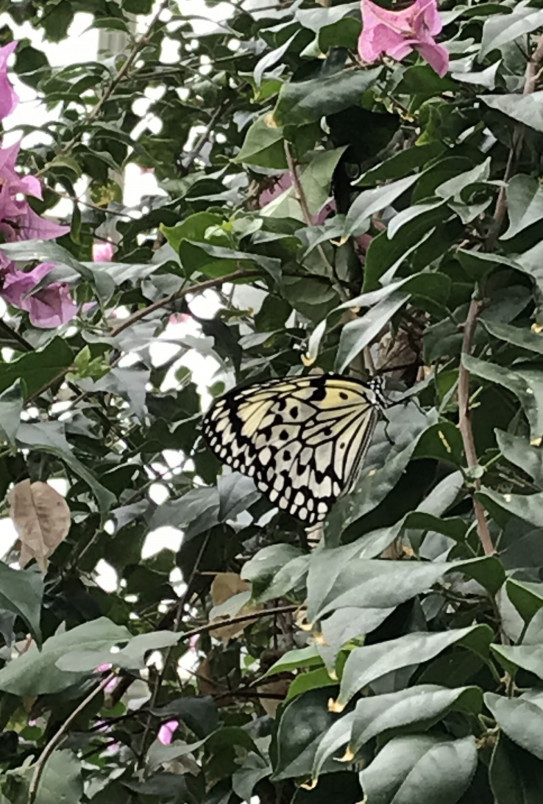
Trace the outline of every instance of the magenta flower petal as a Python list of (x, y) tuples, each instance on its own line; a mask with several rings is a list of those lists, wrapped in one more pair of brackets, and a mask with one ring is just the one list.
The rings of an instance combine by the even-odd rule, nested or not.
[(11, 42), (0, 49), (0, 119), (4, 118), (12, 112), (18, 102), (18, 97), (13, 88), (7, 76), (7, 63), (9, 56), (13, 53), (17, 46), (17, 42)]
[(439, 75), (443, 76), (447, 71), (449, 63), (449, 55), (444, 46), (436, 44), (434, 37), (442, 31), (442, 22), (438, 12), (436, 0), (417, 0), (408, 8), (396, 12), (383, 9), (371, 0), (361, 0), (361, 8), (363, 28), (358, 43), (359, 56), (365, 61), (371, 63), (377, 61), (384, 53), (399, 62), (415, 49)]
[(449, 54), (446, 48), (440, 44), (430, 43), (420, 43), (416, 45), (416, 49), (422, 57), (440, 77), (443, 77), (447, 72), (449, 68)]
[(27, 272), (16, 269), (13, 262), (7, 264), (2, 260), (0, 264), (0, 274), (2, 281), (0, 294), (6, 302), (27, 312), (33, 325), (40, 328), (55, 328), (70, 321), (77, 314), (77, 305), (71, 296), (69, 286), (65, 283), (55, 282), (32, 293), (37, 284), (54, 268), (54, 263), (41, 263), (31, 270)]
[(103, 243), (94, 243), (92, 247), (92, 258), (94, 262), (108, 262), (112, 260), (114, 253), (114, 245), (108, 241)]
[(64, 235), (70, 232), (70, 226), (62, 225), (41, 217), (34, 212), (26, 201), (20, 202), (21, 206), (19, 211), (17, 232), (18, 234), (17, 240), (27, 240), (31, 239), (50, 240)]
[(158, 741), (165, 745), (168, 745), (172, 742), (173, 736), (179, 725), (178, 721), (174, 720), (164, 723), (160, 728), (158, 734)]

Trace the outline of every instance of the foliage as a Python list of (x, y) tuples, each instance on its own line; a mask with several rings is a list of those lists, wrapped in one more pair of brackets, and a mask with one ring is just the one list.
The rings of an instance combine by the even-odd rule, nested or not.
[[(2, 3), (2, 44), (12, 41), (12, 25), (27, 21), (47, 40), (62, 43), (77, 11), (92, 13), (94, 28), (123, 36), (124, 52), (61, 68), (52, 66), (35, 41), (20, 40), (13, 71), (39, 94), (51, 115), (38, 144), (14, 153), (2, 176), (21, 220), (45, 221), (60, 197), (71, 204), (70, 218), (40, 230), (45, 240), (29, 240), (29, 229), (3, 229), (1, 271), (25, 287), (1, 286), (6, 308), (0, 321), (0, 493), (35, 495), (47, 483), (64, 490), (72, 527), (55, 529), (45, 495), (32, 516), (33, 552), (23, 543), (22, 570), (14, 552), (0, 564), (0, 727), (0, 802), (144, 802), (316, 804), (329, 800), (375, 804), (536, 804), (543, 784), (543, 555), (542, 192), (539, 181), (543, 129), (541, 80), (543, 7), (540, 1), (441, 3), (440, 12), (451, 66), (441, 78), (424, 59), (423, 48), (367, 65), (359, 59), (360, 9), (354, 2), (237, 2), (210, 33), (194, 33), (199, 20), (174, 0), (91, 0)], [(366, 376), (371, 365), (388, 376), (393, 405), (378, 429), (356, 487), (335, 505), (318, 535), (270, 507), (248, 479), (222, 469), (199, 435), (202, 412), (226, 387), (319, 369)], [(120, 176), (128, 165), (155, 172), (160, 190), (134, 207), (123, 204)], [(181, 547), (142, 558), (142, 547), (164, 526), (180, 529)], [(116, 573), (115, 589), (106, 593), (96, 581), (104, 564)], [(57, 319), (43, 317), (39, 302), (56, 311)], [(94, 262), (93, 245), (108, 246)]]

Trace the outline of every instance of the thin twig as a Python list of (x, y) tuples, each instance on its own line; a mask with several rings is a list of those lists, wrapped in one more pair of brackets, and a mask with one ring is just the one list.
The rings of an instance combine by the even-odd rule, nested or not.
[[(77, 134), (58, 152), (57, 156), (63, 154), (69, 153), (88, 129), (89, 124), (97, 118), (105, 104), (109, 99), (117, 87), (125, 77), (142, 49), (148, 44), (150, 36), (159, 19), (160, 15), (169, 5), (169, 0), (163, 0), (150, 22), (146, 30), (134, 44), (130, 52), (117, 73), (112, 79), (108, 86), (87, 117), (82, 121)], [(34, 175), (43, 174), (48, 166), (47, 165)]]
[(181, 634), (180, 640), (184, 641), (194, 636), (213, 631), (228, 626), (246, 621), (288, 612), (294, 611), (300, 608), (299, 605), (292, 604), (262, 610), (253, 612), (253, 613), (230, 618), (214, 623), (209, 623)]
[[(210, 539), (210, 533), (208, 532), (202, 541), (187, 584), (186, 590), (176, 604), (176, 610), (174, 622), (172, 631), (176, 632), (179, 630), (185, 608), (192, 594), (192, 587), (202, 559)], [(169, 646), (164, 657), (162, 669), (159, 674), (155, 683), (150, 703), (150, 711), (156, 706), (162, 685), (166, 675), (172, 652), (173, 646)], [(146, 722), (141, 743), (141, 751), (137, 766), (142, 766), (147, 750), (147, 742), (152, 724), (152, 716), (150, 714)]]
[[(511, 138), (511, 145), (503, 177), (504, 185), (499, 189), (494, 215), (494, 220), (487, 237), (486, 250), (490, 251), (495, 248), (507, 211), (507, 184), (514, 172), (516, 164), (522, 148), (526, 127), (523, 123), (516, 123)], [(536, 89), (539, 76), (539, 66), (543, 59), (543, 34), (539, 39), (535, 49), (528, 61), (526, 66), (523, 90), (524, 95), (533, 93)]]
[[(462, 438), (468, 468), (472, 469), (478, 466), (478, 462), (471, 422), (469, 404), (470, 398), (469, 391), (470, 373), (462, 361), (463, 355), (470, 355), (478, 317), (481, 307), (481, 302), (474, 297), (470, 304), (464, 328), (458, 386), (459, 427)], [(485, 554), (489, 556), (495, 554), (495, 550), (490, 534), (483, 507), (479, 500), (474, 495), (472, 499), (477, 525), (478, 535)], [(475, 477), (474, 481), (475, 491), (479, 490), (481, 486), (480, 479)]]
[(39, 783), (47, 761), (62, 740), (69, 727), (74, 720), (97, 695), (99, 695), (116, 676), (116, 673), (109, 673), (91, 693), (75, 708), (49, 742), (44, 748), (39, 758), (36, 763), (34, 771), (29, 787), (28, 800), (28, 804), (33, 804), (37, 794)]
[[(305, 193), (297, 170), (297, 166), (293, 156), (290, 145), (285, 139), (284, 144), (285, 154), (288, 168), (292, 178), (292, 181), (304, 220), (307, 226), (314, 226), (313, 219), (310, 211)], [(334, 268), (328, 259), (321, 244), (318, 244), (316, 248), (329, 274), (329, 277), (333, 279), (335, 275)]]
[(211, 116), (209, 121), (206, 127), (198, 139), (193, 148), (187, 156), (186, 160), (182, 158), (181, 163), (184, 171), (188, 173), (208, 140), (214, 125), (219, 118), (225, 111), (230, 102), (223, 101), (215, 110)]
[(256, 269), (246, 270), (241, 269), (224, 276), (207, 280), (200, 283), (188, 286), (184, 286), (180, 289), (136, 312), (116, 327), (110, 333), (110, 337), (115, 337), (127, 328), (156, 310), (166, 306), (172, 302), (193, 293), (198, 293), (210, 288), (219, 287), (223, 284), (235, 281), (239, 279), (262, 276), (262, 271)]

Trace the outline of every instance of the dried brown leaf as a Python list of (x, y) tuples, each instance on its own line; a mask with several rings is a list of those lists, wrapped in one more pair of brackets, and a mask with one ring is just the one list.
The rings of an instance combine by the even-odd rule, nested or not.
[[(219, 606), (234, 597), (250, 590), (250, 584), (242, 579), (237, 573), (217, 573), (215, 576), (211, 586), (211, 596), (215, 607)], [(245, 628), (252, 624), (254, 620), (249, 620), (228, 625), (228, 619), (225, 618), (225, 627), (213, 630), (213, 636), (221, 639), (225, 645), (229, 640), (238, 636), (243, 632)], [(249, 607), (245, 605), (240, 605), (234, 616), (248, 614), (259, 611), (262, 606), (254, 607)], [(215, 617), (210, 621), (213, 623), (221, 621), (222, 617)]]
[(64, 498), (54, 489), (45, 482), (37, 481), (33, 483), (27, 479), (17, 484), (9, 493), (10, 515), (17, 531), (21, 545), (19, 561), (21, 567), (25, 567), (34, 557), (42, 571), (46, 571), (49, 558), (69, 532), (71, 520), (70, 510)]

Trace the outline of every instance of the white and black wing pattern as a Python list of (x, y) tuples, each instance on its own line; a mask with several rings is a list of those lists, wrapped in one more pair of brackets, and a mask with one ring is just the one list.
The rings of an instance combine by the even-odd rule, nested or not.
[(254, 478), (256, 485), (274, 504), (308, 524), (322, 521), (339, 496), (349, 490), (368, 448), (382, 408), (386, 405), (380, 379), (374, 379), (367, 383), (335, 374), (322, 374), (276, 380), (231, 390), (215, 403), (204, 419), (203, 432), (208, 444), (220, 460), (242, 473)]

